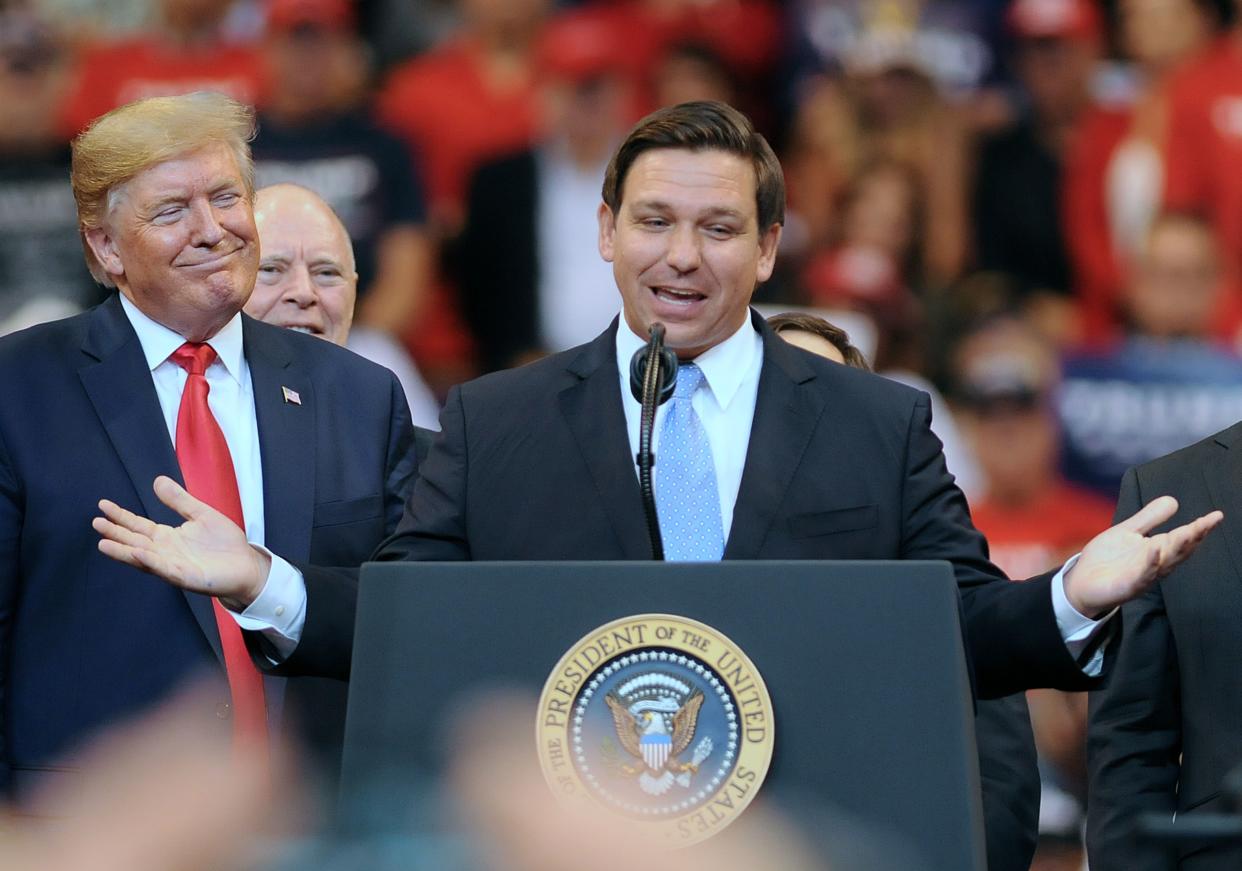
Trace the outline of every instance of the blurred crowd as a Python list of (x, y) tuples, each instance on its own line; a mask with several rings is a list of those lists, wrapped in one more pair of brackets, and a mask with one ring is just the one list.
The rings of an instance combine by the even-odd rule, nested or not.
[[(605, 162), (630, 125), (653, 108), (693, 99), (724, 99), (750, 114), (782, 156), (791, 202), (776, 274), (755, 297), (766, 311), (809, 310), (847, 327), (875, 369), (933, 393), (937, 432), (999, 566), (1017, 578), (1058, 564), (1107, 524), (1122, 471), (1242, 420), (1242, 121), (1242, 33), (1228, 0), (481, 0), (10, 0), (0, 3), (0, 333), (74, 312), (102, 298), (83, 264), (68, 179), (68, 143), (92, 118), (138, 97), (205, 89), (222, 91), (258, 107), (259, 133), (254, 145), (259, 184), (294, 181), (321, 194), (339, 214), (354, 242), (359, 279), (352, 345), (400, 371), (417, 423), (435, 426), (436, 400), (455, 382), (587, 341), (620, 310), (610, 268), (596, 255), (596, 212)], [(1036, 731), (1048, 769), (1047, 828), (1074, 853), (1084, 791), (1081, 700), (1043, 693), (1031, 698)]]
[[(400, 871), (415, 867), (448, 871), (577, 871), (586, 855), (597, 871), (745, 871), (759, 867), (790, 871), (923, 871), (928, 867), (902, 837), (804, 797), (799, 806), (757, 803), (737, 822), (693, 850), (671, 850), (642, 831), (642, 825), (595, 805), (567, 806), (551, 793), (531, 751), (527, 724), (536, 714), (535, 699), (515, 690), (491, 690), (465, 703), (454, 717), (444, 776), (426, 787), (428, 806), (396, 821), (381, 834), (336, 831), (306, 799), (306, 783), (295, 753), (284, 744), (230, 743), (226, 734), (199, 716), (207, 691), (193, 686), (135, 720), (118, 724), (92, 740), (81, 758), (81, 777), (72, 788), (48, 788), (37, 795), (32, 814), (17, 816), (0, 807), (0, 865), (9, 871), (299, 871), (308, 867), (325, 871)], [(368, 815), (391, 821), (394, 809), (380, 796), (366, 799)]]

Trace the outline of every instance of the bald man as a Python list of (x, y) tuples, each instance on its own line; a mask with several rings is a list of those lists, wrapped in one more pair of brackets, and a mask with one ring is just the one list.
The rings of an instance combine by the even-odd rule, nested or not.
[(309, 333), (343, 346), (393, 371), (404, 390), (422, 453), (422, 441), (431, 437), (418, 429), (438, 429), (439, 404), (423, 380), (409, 354), (387, 334), (369, 329), (351, 330), (358, 283), (353, 247), (345, 226), (328, 204), (316, 192), (296, 184), (282, 183), (262, 188), (256, 193), (255, 214), (262, 257), (254, 290), (244, 309), (248, 315), (268, 323)]
[(261, 189), (256, 196), (255, 217), (260, 236), (261, 260), (254, 290), (245, 307), (246, 313), (265, 322), (319, 336), (342, 346), (346, 345), (352, 323), (357, 284), (357, 276), (352, 245), (342, 222), (320, 197), (308, 189), (292, 184), (280, 184)]
[[(318, 194), (295, 184), (277, 184), (258, 190), (255, 201), (255, 221), (258, 231), (261, 256), (253, 292), (243, 311), (267, 323), (308, 333), (354, 350), (395, 371), (411, 403), (415, 422), (419, 421), (411, 393), (399, 369), (387, 359), (361, 352), (350, 339), (358, 279), (352, 244), (342, 221)], [(338, 767), (344, 726), (345, 690), (339, 682), (300, 677), (289, 684), (290, 704), (303, 715), (303, 735), (318, 760), (329, 783)], [(434, 433), (420, 426), (414, 426), (414, 449), (418, 464), (427, 455)], [(407, 477), (398, 496), (404, 501), (417, 476)]]

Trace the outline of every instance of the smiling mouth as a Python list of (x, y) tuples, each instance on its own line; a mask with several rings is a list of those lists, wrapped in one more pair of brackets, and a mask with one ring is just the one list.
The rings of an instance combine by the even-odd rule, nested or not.
[(221, 265), (235, 254), (242, 249), (234, 249), (234, 250), (218, 255), (206, 260), (189, 263), (180, 264), (181, 268), (199, 269), (215, 267)]
[(323, 334), (322, 330), (316, 327), (300, 325), (286, 325), (286, 328), (301, 333), (318, 336)]
[(675, 305), (687, 306), (706, 298), (704, 294), (694, 291), (663, 287), (651, 287), (651, 291), (654, 296), (661, 301)]

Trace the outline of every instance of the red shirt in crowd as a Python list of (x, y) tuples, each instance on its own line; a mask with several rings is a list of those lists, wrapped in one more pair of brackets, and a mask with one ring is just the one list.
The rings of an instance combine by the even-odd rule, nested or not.
[(1234, 335), (1242, 319), (1238, 290), (1242, 276), (1242, 170), (1242, 60), (1242, 33), (1235, 32), (1218, 39), (1206, 52), (1188, 62), (1172, 76), (1168, 90), (1169, 112), (1165, 150), (1166, 205), (1170, 210), (1203, 212), (1214, 224), (1222, 251), (1226, 252), (1228, 283), (1233, 292), (1225, 297), (1219, 321), (1222, 334)]
[(1074, 289), (1083, 317), (1086, 342), (1093, 345), (1109, 340), (1118, 323), (1117, 302), (1124, 278), (1110, 221), (1106, 188), (1109, 169), (1118, 148), (1129, 134), (1133, 119), (1131, 107), (1094, 107), (1079, 123), (1066, 156), (1062, 186), (1062, 201), (1066, 243), (1073, 273)]
[(704, 2), (659, 5), (641, 0), (606, 0), (579, 10), (603, 17), (611, 22), (624, 42), (638, 69), (649, 69), (669, 47), (681, 42), (698, 42), (712, 48), (739, 77), (764, 72), (777, 57), (781, 33), (779, 8), (767, 0), (711, 0)]
[(459, 214), (471, 176), (485, 162), (528, 146), (535, 135), (537, 115), (533, 75), (505, 90), (498, 90), (486, 79), (479, 48), (471, 38), (456, 39), (402, 64), (393, 72), (376, 100), (380, 122), (408, 143), (421, 170), (433, 215)]
[(264, 66), (260, 54), (251, 46), (216, 43), (193, 49), (171, 47), (157, 38), (148, 37), (113, 43), (102, 43), (86, 48), (79, 61), (75, 84), (61, 113), (63, 128), (70, 137), (83, 129), (89, 122), (112, 109), (141, 98), (172, 95), (201, 90), (219, 91), (249, 105), (255, 105), (261, 100), (265, 84)]
[(986, 499), (970, 507), (975, 526), (987, 537), (992, 561), (1011, 578), (1027, 578), (1054, 569), (1079, 550), (1093, 537), (1111, 525), (1113, 506), (1100, 496), (1059, 480), (1029, 503), (1016, 507), (1003, 505)]
[[(480, 46), (471, 38), (458, 38), (396, 67), (377, 98), (377, 115), (381, 124), (406, 142), (423, 177), (431, 217), (454, 232), (460, 221), (472, 173), (488, 161), (529, 146), (536, 133), (537, 113), (534, 74), (506, 89), (496, 89), (486, 78)], [(472, 341), (457, 309), (453, 290), (441, 281), (433, 290), (435, 302), (405, 339), (421, 365), (427, 368), (462, 366)]]
[(739, 81), (751, 81), (769, 72), (779, 55), (781, 38), (781, 18), (779, 7), (768, 0), (708, 0), (704, 2), (654, 4), (645, 0), (601, 0), (578, 8), (571, 14), (601, 22), (616, 33), (617, 43), (623, 46), (638, 83), (640, 115), (655, 109), (644, 78), (659, 64), (667, 50), (682, 42), (702, 44), (716, 52)]

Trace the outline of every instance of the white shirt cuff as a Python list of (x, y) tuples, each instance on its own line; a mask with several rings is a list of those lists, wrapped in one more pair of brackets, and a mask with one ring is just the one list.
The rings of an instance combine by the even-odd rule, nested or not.
[(303, 576), (287, 561), (259, 545), (255, 545), (272, 559), (269, 575), (259, 596), (241, 613), (230, 612), (242, 630), (258, 632), (270, 647), (267, 652), (272, 664), (279, 664), (290, 656), (299, 642), (305, 622), (307, 598)]
[[(1113, 610), (1096, 621), (1087, 617), (1076, 610), (1068, 600), (1064, 587), (1065, 574), (1075, 565), (1081, 554), (1074, 554), (1052, 579), (1051, 589), (1053, 609), (1059, 631), (1070, 655), (1077, 661), (1098, 633), (1103, 630), (1118, 609)], [(1106, 640), (1093, 653), (1088, 661), (1079, 665), (1088, 677), (1098, 677), (1103, 668), (1104, 651), (1110, 641)]]

